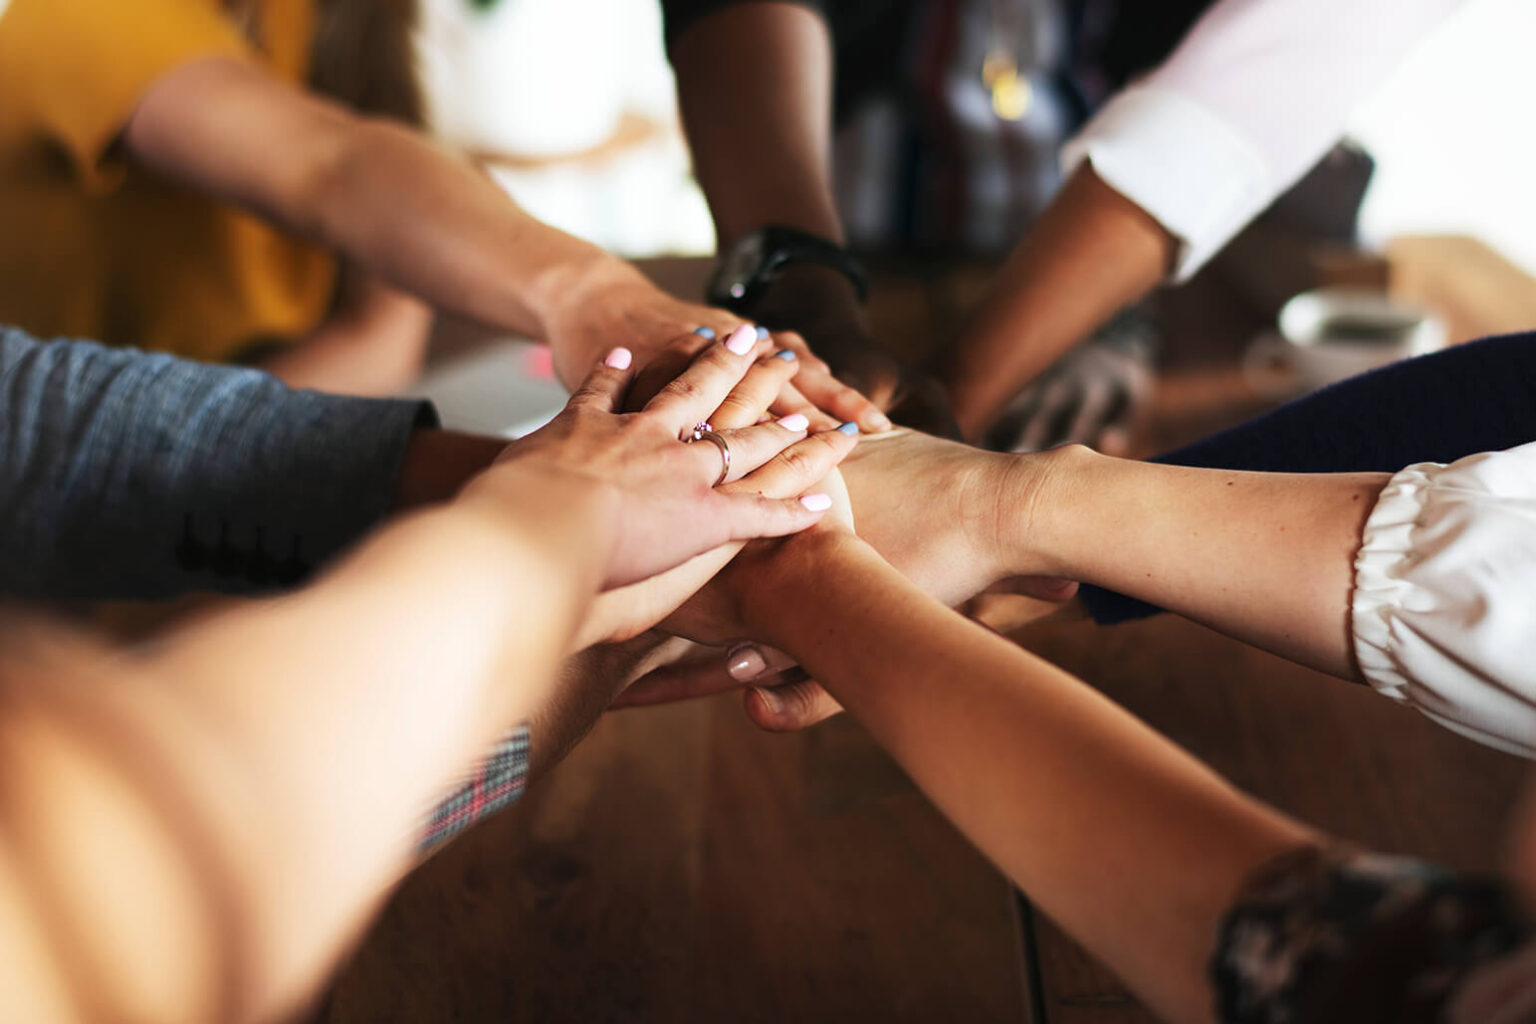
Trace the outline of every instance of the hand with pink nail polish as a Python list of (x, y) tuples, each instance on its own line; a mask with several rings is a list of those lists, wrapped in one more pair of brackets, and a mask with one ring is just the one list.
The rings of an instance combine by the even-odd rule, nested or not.
[[(819, 473), (830, 472), (853, 447), (856, 439), (835, 431), (809, 439), (799, 421), (750, 423), (737, 427), (714, 424), (721, 444), (685, 441), (752, 378), (766, 392), (789, 372), (781, 359), (756, 360), (757, 336), (752, 332), (715, 340), (637, 413), (618, 412), (634, 376), (633, 354), (623, 348), (609, 352), (572, 397), (565, 410), (546, 427), (508, 446), (496, 464), (469, 483), (458, 501), (491, 510), (533, 500), (578, 506), (604, 525), (592, 542), (607, 551), (601, 589), (633, 585), (731, 542), (789, 535), (821, 520), (831, 503), (809, 487), (815, 480), (796, 477), (797, 490), (770, 495), (770, 485), (789, 467), (815, 464), (807, 451), (790, 451), (809, 442), (823, 451)], [(748, 401), (743, 414), (757, 415)]]

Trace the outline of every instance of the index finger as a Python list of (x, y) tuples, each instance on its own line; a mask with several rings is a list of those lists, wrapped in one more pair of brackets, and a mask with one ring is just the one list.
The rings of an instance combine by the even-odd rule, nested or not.
[(752, 325), (743, 325), (722, 341), (708, 347), (680, 374), (666, 385), (645, 407), (644, 412), (659, 417), (670, 426), (680, 432), (697, 423), (706, 421), (754, 365), (759, 347), (766, 341)]

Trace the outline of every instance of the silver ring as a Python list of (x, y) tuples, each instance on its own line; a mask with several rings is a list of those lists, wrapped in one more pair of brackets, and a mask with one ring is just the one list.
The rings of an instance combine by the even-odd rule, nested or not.
[(703, 422), (697, 424), (685, 439), (685, 443), (691, 443), (703, 440), (708, 441), (717, 447), (722, 457), (722, 468), (719, 476), (712, 486), (717, 487), (725, 481), (729, 474), (731, 463), (731, 453), (728, 443), (725, 438), (715, 431), (709, 423)]

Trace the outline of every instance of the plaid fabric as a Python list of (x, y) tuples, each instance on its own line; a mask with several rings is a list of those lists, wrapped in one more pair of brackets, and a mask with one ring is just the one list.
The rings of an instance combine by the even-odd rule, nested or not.
[[(1081, 102), (1067, 82), (1072, 41), (1060, 0), (917, 0), (909, 5), (905, 42), (879, 56), (897, 69), (892, 81), (882, 81), (845, 110), (835, 137), (834, 188), (850, 244), (862, 249), (994, 253), (1010, 249), (1059, 185), (1058, 150), (1082, 119)], [(1033, 99), (1023, 119), (1015, 122), (998, 118), (981, 71), (991, 49), (1010, 42)], [(842, 39), (838, 55), (870, 44), (869, 40)], [(1006, 40), (998, 33), (999, 24), (1010, 26)]]
[(422, 828), (417, 845), (422, 852), (431, 851), (485, 817), (505, 807), (518, 798), (526, 785), (531, 745), (531, 730), (522, 725), (495, 745), (470, 778), (456, 791), (433, 810)]

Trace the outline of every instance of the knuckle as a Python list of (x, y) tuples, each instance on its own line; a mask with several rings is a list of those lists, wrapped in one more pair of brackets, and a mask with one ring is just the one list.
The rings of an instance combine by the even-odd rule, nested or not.
[(811, 457), (807, 446), (797, 444), (780, 453), (778, 457), (785, 468), (791, 473), (797, 476), (806, 474), (814, 470), (815, 465)]
[(703, 397), (701, 389), (696, 382), (687, 377), (678, 377), (667, 383), (661, 390), (660, 394), (670, 398), (685, 401), (694, 401)]

